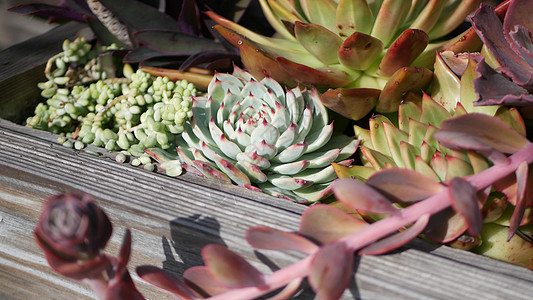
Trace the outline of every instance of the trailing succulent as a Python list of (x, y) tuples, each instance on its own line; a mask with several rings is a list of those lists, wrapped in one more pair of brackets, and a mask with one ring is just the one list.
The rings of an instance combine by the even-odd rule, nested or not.
[(431, 70), (436, 50), (469, 51), (477, 50), (482, 45), (473, 30), (469, 30), (450, 40), (445, 39), (481, 1), (476, 0), (468, 1), (404, 1), (388, 0), (382, 1), (348, 0), (335, 1), (329, 0), (260, 0), (266, 18), (277, 31), (277, 36), (273, 38), (260, 35), (212, 12), (207, 13), (219, 24), (214, 28), (240, 50), (243, 63), (251, 74), (259, 79), (267, 75), (280, 82), (289, 86), (300, 84), (329, 88), (320, 98), (328, 108), (354, 120), (359, 120), (374, 108), (381, 113), (394, 112), (408, 91), (418, 92), (428, 86), (432, 76)]
[(182, 161), (205, 176), (246, 186), (254, 183), (264, 192), (277, 196), (284, 196), (300, 202), (315, 202), (330, 195), (330, 184), (336, 177), (330, 162), (336, 161), (340, 164), (349, 164), (353, 161), (348, 159), (356, 151), (358, 142), (350, 137), (334, 132), (333, 123), (329, 123), (327, 111), (320, 101), (316, 89), (302, 89), (298, 87), (286, 90), (273, 79), (266, 77), (258, 82), (249, 74), (237, 68), (233, 75), (217, 73), (211, 82), (205, 97), (195, 97), (192, 106), (193, 117), (187, 124), (179, 142), (178, 153)]

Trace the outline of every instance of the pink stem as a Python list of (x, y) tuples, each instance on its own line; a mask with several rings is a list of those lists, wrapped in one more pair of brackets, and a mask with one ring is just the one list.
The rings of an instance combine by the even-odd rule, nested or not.
[[(443, 189), (442, 191), (424, 200), (414, 204), (402, 210), (400, 214), (390, 216), (367, 226), (360, 230), (337, 241), (337, 243), (345, 243), (348, 247), (354, 251), (372, 243), (414, 222), (423, 215), (428, 214), (432, 215), (450, 206), (451, 202), (447, 189)], [(259, 287), (247, 287), (238, 289), (234, 289), (228, 292), (211, 297), (208, 299), (254, 299), (284, 286), (296, 278), (306, 277), (309, 273), (311, 262), (314, 256), (311, 255), (297, 262), (279, 270), (267, 276), (267, 286)], [(497, 164), (479, 173), (466, 178), (478, 191), (486, 188), (491, 185), (496, 181), (514, 172), (522, 162), (533, 163), (533, 143), (529, 143), (528, 146), (509, 157), (508, 163), (504, 164)]]

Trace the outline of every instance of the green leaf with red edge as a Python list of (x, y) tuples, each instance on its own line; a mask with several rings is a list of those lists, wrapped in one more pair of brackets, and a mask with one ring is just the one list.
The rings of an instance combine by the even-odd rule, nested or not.
[(163, 269), (150, 265), (141, 265), (136, 268), (137, 275), (147, 282), (159, 288), (170, 292), (175, 295), (184, 299), (196, 299), (196, 297), (193, 293), (178, 277), (171, 273)]
[(338, 3), (336, 13), (336, 18), (337, 28), (341, 37), (346, 37), (352, 34), (354, 31), (367, 34), (371, 32), (374, 21), (374, 16), (366, 0), (340, 0)]
[(347, 67), (357, 70), (365, 70), (372, 66), (383, 50), (384, 47), (381, 41), (369, 35), (355, 31), (338, 47), (337, 53), (338, 59), (341, 64)]
[(369, 123), (370, 131), (370, 135), (372, 142), (372, 149), (380, 152), (385, 155), (390, 156), (392, 155), (389, 146), (385, 132), (383, 127), (385, 123), (392, 125), (392, 122), (386, 117), (382, 115), (375, 115), (370, 118)]
[(475, 187), (466, 180), (461, 177), (456, 177), (451, 179), (448, 186), (449, 195), (453, 209), (464, 218), (468, 227), (469, 235), (476, 236), (481, 232), (482, 224), (482, 217), (477, 194)]
[(523, 119), (520, 113), (517, 108), (512, 107), (502, 106), (496, 111), (495, 116), (509, 125), (515, 130), (522, 135), (526, 137), (526, 127)]
[(372, 29), (372, 36), (373, 36), (381, 40), (385, 46), (388, 46), (392, 40), (395, 36), (398, 29), (404, 21), (408, 14), (410, 10), (411, 3), (402, 1), (392, 0), (385, 0), (377, 2), (379, 3), (383, 2), (381, 5)]
[(410, 127), (409, 127), (411, 120), (418, 120), (420, 119), (421, 111), (420, 107), (419, 107), (413, 102), (402, 102), (399, 106), (399, 110), (398, 114), (399, 118), (398, 124), (399, 122), (399, 129), (405, 132), (410, 132)]
[(422, 157), (416, 155), (415, 160), (415, 171), (426, 176), (434, 181), (439, 182), (441, 181), (437, 174), (435, 172)]
[(194, 266), (184, 271), (183, 277), (186, 285), (197, 293), (203, 296), (212, 296), (224, 293), (230, 291), (231, 289), (221, 284), (213, 275), (206, 266)]
[(377, 170), (386, 169), (388, 164), (389, 165), (395, 166), (395, 164), (393, 160), (388, 156), (387, 156), (380, 152), (369, 148), (367, 147), (361, 146), (359, 147), (366, 160), (368, 160), (372, 167), (376, 169)]
[(333, 191), (337, 200), (354, 209), (377, 214), (398, 214), (398, 209), (394, 207), (389, 199), (388, 199), (371, 186), (355, 180), (349, 179), (337, 179), (332, 185)]
[(370, 176), (376, 172), (376, 169), (371, 167), (356, 165), (345, 166), (337, 163), (331, 162), (332, 165), (338, 178), (351, 178), (356, 179), (362, 181), (366, 181)]
[(510, 220), (509, 229), (509, 233), (507, 241), (510, 241), (513, 236), (516, 232), (521, 224), (523, 218), (526, 210), (527, 203), (532, 201), (531, 199), (533, 195), (532, 190), (533, 179), (532, 178), (533, 172), (531, 171), (527, 162), (522, 162), (517, 169), (515, 173), (516, 174), (517, 188), (517, 199), (513, 213)]
[(358, 231), (368, 225), (367, 223), (348, 214), (342, 210), (325, 204), (315, 204), (304, 211), (301, 218), (298, 232), (302, 235), (310, 238), (324, 244), (336, 241), (348, 235)]
[(250, 264), (244, 258), (230, 250), (224, 246), (216, 244), (209, 244), (202, 249), (202, 256), (205, 263), (209, 270), (219, 283), (229, 288), (239, 288), (257, 286), (264, 286), (266, 282), (263, 274)]
[(289, 86), (296, 86), (296, 81), (283, 70), (273, 57), (262, 50), (253, 42), (232, 30), (220, 25), (216, 25), (212, 27), (232, 44), (240, 50), (241, 60), (251, 74), (258, 80), (260, 80), (267, 76), (274, 78), (281, 84)]
[(333, 88), (342, 87), (346, 85), (352, 81), (352, 76), (343, 70), (339, 70), (326, 66), (319, 69), (312, 68), (308, 66), (291, 61), (283, 57), (277, 57), (276, 59), (281, 69), (291, 78), (297, 82), (304, 85), (312, 85), (318, 87), (329, 87)]
[(446, 154), (445, 158), (447, 162), (446, 178), (444, 179), (447, 180), (451, 179), (454, 177), (462, 177), (474, 174), (474, 172), (471, 164), (463, 159), (447, 155)]
[(252, 247), (260, 249), (277, 250), (292, 250), (310, 254), (315, 252), (318, 250), (318, 246), (312, 242), (298, 234), (282, 231), (264, 226), (256, 226), (248, 229), (246, 233), (246, 240)]
[(389, 123), (384, 122), (382, 125), (383, 127), (383, 131), (387, 140), (388, 147), (390, 151), (392, 157), (398, 167), (402, 168), (406, 167), (403, 160), (400, 145), (403, 142), (407, 142), (409, 138), (407, 133), (402, 131), (395, 126)]
[(406, 244), (415, 238), (423, 232), (429, 221), (430, 215), (426, 214), (420, 217), (414, 224), (407, 229), (401, 232), (388, 237), (373, 243), (365, 247), (358, 252), (359, 255), (377, 255), (385, 253), (396, 249)]
[(378, 68), (377, 74), (381, 76), (390, 77), (400, 68), (409, 66), (425, 49), (429, 42), (429, 37), (424, 31), (410, 28), (402, 32), (400, 35), (390, 46), (382, 59)]
[(312, 260), (308, 279), (311, 286), (319, 299), (329, 300), (330, 299), (339, 299), (349, 284), (353, 269), (353, 259), (354, 255), (353, 250), (349, 249), (344, 243), (332, 243), (324, 246), (315, 254)]
[(377, 89), (370, 89), (364, 88), (354, 89), (339, 88), (335, 89), (329, 89), (320, 96), (320, 100), (324, 106), (350, 119), (359, 120), (365, 116), (374, 108), (381, 91)]
[(456, 239), (461, 235), (467, 230), (468, 226), (464, 218), (460, 215), (456, 213), (451, 207), (431, 216), (428, 224), (424, 232), (425, 237), (433, 241), (441, 243), (447, 243), (452, 241)]
[[(337, 49), (343, 42), (341, 38), (335, 33), (322, 26), (315, 24), (296, 21), (294, 25), (294, 34), (299, 43), (314, 56), (326, 65), (339, 63), (338, 54), (330, 49)], [(328, 45), (328, 47), (323, 47), (320, 45)]]
[(436, 127), (440, 127), (441, 123), (445, 120), (449, 119), (453, 116), (441, 105), (434, 100), (428, 95), (424, 93), (422, 100), (422, 111), (420, 119), (420, 122), (430, 124)]
[(411, 91), (417, 93), (418, 93), (429, 85), (433, 74), (429, 69), (422, 67), (404, 67), (397, 70), (391, 77), (383, 89), (377, 102), (376, 111), (384, 113), (397, 111), (399, 105), (407, 93)]
[(504, 122), (497, 118), (491, 117), (487, 115), (475, 113), (461, 116), (445, 121), (441, 124), (441, 130), (434, 135), (445, 147), (472, 150), (494, 150), (505, 153), (514, 153), (524, 148), (530, 143), (527, 139)]
[(441, 191), (444, 187), (439, 183), (433, 179), (418, 172), (407, 169), (399, 168), (389, 168), (376, 173), (365, 182), (385, 195), (390, 196), (390, 199), (394, 199), (401, 202), (416, 202), (427, 198)]

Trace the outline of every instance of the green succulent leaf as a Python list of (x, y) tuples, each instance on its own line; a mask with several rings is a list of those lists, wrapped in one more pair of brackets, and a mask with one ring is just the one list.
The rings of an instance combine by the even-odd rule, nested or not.
[(407, 29), (401, 33), (399, 37), (391, 44), (381, 61), (378, 69), (377, 74), (381, 76), (388, 77), (392, 76), (398, 69), (408, 66), (424, 51), (429, 42), (429, 38), (424, 31), (416, 29)]
[(336, 11), (336, 21), (339, 34), (343, 38), (351, 35), (355, 32), (359, 32), (365, 34), (370, 34), (374, 20), (374, 16), (366, 0), (339, 0)]
[(359, 120), (365, 116), (374, 108), (380, 94), (380, 90), (376, 89), (351, 89), (340, 88), (336, 89), (329, 89), (320, 96), (320, 99), (323, 104), (330, 109), (350, 119)]
[(392, 41), (397, 30), (401, 25), (404, 21), (408, 14), (410, 9), (411, 3), (402, 1), (388, 0), (384, 0), (378, 13), (376, 17), (372, 31), (372, 35), (382, 41), (385, 46), (388, 46)]
[(336, 32), (336, 3), (332, 0), (300, 0), (301, 7), (305, 13), (306, 17), (313, 23), (320, 25), (328, 29), (333, 32)]
[[(342, 40), (338, 35), (322, 26), (310, 23), (304, 23), (297, 21), (294, 28), (295, 37), (302, 45), (307, 50), (318, 59), (327, 65), (338, 63), (339, 59), (336, 53), (329, 49), (337, 49), (342, 44)], [(321, 45), (328, 45), (328, 47), (324, 47)]]
[(378, 39), (369, 35), (356, 31), (347, 37), (338, 48), (337, 54), (338, 60), (344, 66), (358, 70), (365, 70), (372, 66), (377, 59), (381, 56), (384, 47), (382, 42)]

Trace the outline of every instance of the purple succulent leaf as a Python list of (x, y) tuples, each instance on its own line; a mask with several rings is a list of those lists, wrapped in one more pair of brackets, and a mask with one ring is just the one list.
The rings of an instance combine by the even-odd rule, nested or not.
[(380, 193), (374, 188), (359, 181), (350, 179), (338, 179), (332, 184), (334, 193), (337, 199), (349, 207), (353, 209), (374, 213), (383, 214), (388, 214), (393, 215), (399, 213), (398, 209), (393, 206), (390, 200)]
[(472, 24), (474, 28), (487, 47), (492, 53), (502, 67), (499, 70), (519, 85), (527, 89), (533, 89), (533, 67), (528, 64), (512, 49), (505, 37), (503, 26), (499, 18), (492, 8), (486, 4), (482, 4), (476, 12), (471, 18)]
[(147, 47), (169, 55), (192, 55), (206, 51), (224, 51), (224, 48), (213, 40), (183, 33), (178, 31), (166, 30), (159, 30), (156, 29), (152, 30), (142, 30), (134, 32), (134, 38), (139, 42)]
[(454, 177), (449, 184), (449, 194), (453, 208), (456, 212), (464, 217), (466, 222), (467, 222), (469, 235), (476, 236), (481, 232), (482, 224), (482, 216), (475, 187), (466, 180), (461, 177)]
[(246, 233), (246, 240), (252, 247), (260, 249), (277, 250), (293, 250), (309, 254), (316, 252), (318, 248), (315, 244), (302, 236), (294, 233), (286, 232), (263, 226), (257, 226), (248, 229)]
[(478, 106), (495, 105), (502, 105), (525, 106), (533, 104), (533, 95), (529, 93), (526, 89), (511, 81), (490, 67), (483, 57), (476, 67), (476, 72), (479, 76), (473, 80), (474, 89), (478, 95), (474, 105)]
[(184, 271), (183, 277), (187, 286), (193, 290), (201, 295), (212, 296), (224, 293), (230, 290), (229, 288), (222, 285), (213, 275), (206, 266), (194, 266)]
[(202, 24), (200, 18), (200, 12), (195, 0), (183, 0), (183, 1), (180, 13), (178, 17), (178, 25), (181, 32), (186, 33), (192, 35), (198, 35), (201, 31)]
[(190, 289), (177, 277), (173, 274), (163, 269), (150, 265), (137, 266), (136, 271), (139, 277), (151, 284), (159, 288), (170, 292), (184, 299), (196, 299), (196, 298)]
[(526, 33), (529, 32), (533, 32), (533, 21), (531, 17), (533, 14), (533, 8), (530, 1), (525, 0), (514, 0), (510, 1), (505, 17), (503, 21), (503, 32), (507, 40), (513, 49), (519, 54), (517, 47), (515, 47), (519, 45), (513, 43), (513, 39), (509, 34), (516, 29), (516, 25), (524, 28)]
[(118, 299), (139, 300), (145, 300), (144, 296), (139, 292), (135, 286), (133, 281), (128, 271), (122, 277), (120, 281), (111, 282), (106, 291), (105, 290), (105, 295), (102, 299)]
[(124, 58), (124, 62), (129, 63), (136, 63), (143, 62), (150, 59), (161, 57), (167, 57), (168, 55), (167, 53), (163, 53), (145, 46), (140, 46), (128, 52)]
[(8, 11), (26, 15), (34, 15), (44, 17), (50, 17), (49, 21), (57, 22), (67, 20), (72, 20), (84, 23), (85, 21), (83, 13), (77, 12), (65, 7), (58, 6), (41, 3), (30, 3), (28, 4), (24, 4), (9, 8)]
[(202, 250), (202, 256), (206, 265), (209, 270), (219, 283), (229, 288), (258, 287), (266, 285), (265, 276), (255, 268), (242, 257), (224, 246), (215, 244), (206, 245)]
[[(205, 63), (209, 63), (209, 66), (213, 66), (214, 63), (224, 61), (224, 65), (225, 64), (229, 63), (231, 67), (231, 62), (236, 62), (240, 61), (240, 56), (235, 53), (230, 53), (223, 51), (206, 51), (204, 52), (200, 52), (190, 56), (181, 64), (179, 70), (185, 70), (191, 67), (197, 66)], [(214, 69), (220, 70), (220, 68), (216, 68)]]
[(313, 257), (309, 274), (308, 279), (311, 286), (319, 299), (327, 300), (332, 299), (339, 299), (348, 285), (353, 271), (353, 259), (354, 255), (353, 250), (349, 249), (344, 243), (331, 243), (323, 246)]
[(508, 33), (513, 42), (512, 47), (513, 45), (515, 50), (529, 65), (533, 66), (533, 44), (531, 36), (531, 32), (523, 26), (517, 24), (514, 29)]
[(156, 29), (165, 30), (178, 30), (178, 23), (168, 15), (161, 12), (156, 8), (141, 2), (133, 0), (98, 0), (103, 5), (112, 12), (123, 22), (135, 31), (140, 30)]
[(506, 153), (514, 153), (524, 148), (530, 143), (527, 139), (504, 122), (496, 118), (484, 114), (472, 113), (453, 118), (442, 122), (440, 131), (433, 135), (443, 146), (454, 149), (479, 150), (485, 151), (493, 149), (499, 152)]
[(365, 247), (358, 252), (359, 255), (377, 255), (385, 253), (391, 251), (400, 247), (406, 244), (415, 238), (423, 232), (429, 222), (430, 214), (425, 214), (420, 217), (414, 224), (407, 229), (399, 233), (393, 234), (393, 235), (371, 244)]
[(129, 261), (131, 253), (131, 248), (132, 242), (131, 231), (128, 229), (126, 229), (124, 236), (123, 242), (120, 249), (119, 254), (117, 258), (117, 264), (115, 272), (116, 272), (117, 276), (120, 276), (125, 270), (127, 273), (127, 265)]
[(453, 208), (449, 208), (431, 216), (428, 224), (424, 231), (425, 237), (433, 241), (441, 243), (447, 243), (452, 241), (456, 239), (460, 236), (466, 231), (468, 227), (466, 222), (464, 218), (460, 215), (454, 212)]
[(527, 163), (523, 162), (517, 169), (515, 173), (516, 174), (517, 190), (517, 197), (515, 207), (512, 215), (510, 220), (509, 229), (509, 234), (507, 240), (509, 242), (518, 229), (521, 224), (522, 219), (523, 219), (528, 200), (528, 196), (531, 196), (531, 183), (529, 167)]
[(326, 204), (315, 204), (304, 211), (301, 218), (299, 228), (299, 234), (310, 238), (323, 244), (336, 241), (348, 235), (358, 231), (367, 226), (368, 224), (363, 221), (352, 216), (340, 209)]
[(390, 169), (385, 169), (376, 173), (367, 180), (366, 184), (370, 185), (385, 195), (390, 196), (389, 199), (394, 199), (403, 202), (414, 202), (422, 200), (431, 196), (441, 191), (444, 187), (440, 184), (432, 179), (418, 172), (407, 169), (399, 168), (392, 168)]

